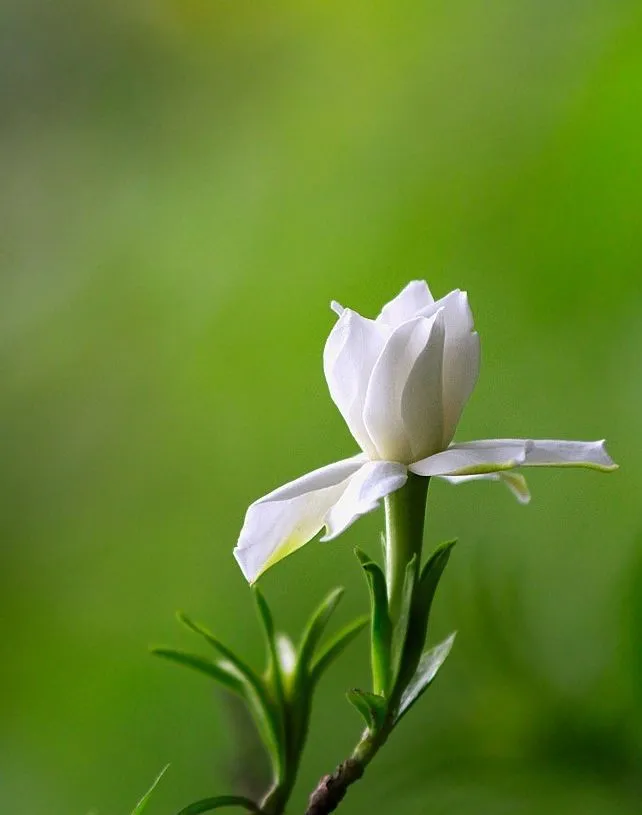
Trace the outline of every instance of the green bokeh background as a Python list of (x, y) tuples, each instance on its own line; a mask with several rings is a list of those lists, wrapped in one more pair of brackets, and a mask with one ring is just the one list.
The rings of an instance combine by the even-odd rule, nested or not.
[[(205, 680), (149, 657), (147, 643), (189, 644), (172, 617), (176, 608), (190, 611), (258, 664), (262, 646), (248, 591), (231, 554), (247, 503), (286, 481), (354, 451), (354, 445), (327, 393), (320, 362), (334, 298), (372, 315), (411, 278), (426, 277), (437, 296), (457, 286), (468, 290), (483, 344), (482, 378), (460, 425), (459, 439), (505, 436), (607, 438), (620, 472), (537, 471), (530, 475), (533, 503), (521, 508), (499, 484), (434, 485), (429, 510), (429, 544), (457, 535), (461, 539), (438, 595), (432, 638), (460, 631), (445, 671), (342, 807), (348, 813), (616, 815), (639, 812), (642, 795), (642, 205), (642, 7), (638, 0), (338, 3), (151, 0), (84, 3), (4, 0), (0, 8), (0, 296), (2, 539), (0, 557), (0, 812), (15, 815), (124, 815), (166, 761), (172, 764), (148, 812), (170, 815), (196, 797), (226, 792), (260, 774), (240, 713)], [(336, 625), (367, 608), (366, 590), (350, 549), (357, 543), (376, 553), (382, 518), (372, 514), (332, 544), (312, 543), (266, 576), (262, 584), (281, 626), (296, 636), (313, 605), (335, 584), (348, 588)], [(321, 687), (292, 813), (300, 812), (315, 781), (347, 754), (361, 727), (342, 692), (368, 681), (365, 636), (330, 672)]]

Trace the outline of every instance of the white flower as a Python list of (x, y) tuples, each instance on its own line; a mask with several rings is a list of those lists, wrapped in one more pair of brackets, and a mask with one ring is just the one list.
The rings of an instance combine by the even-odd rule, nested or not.
[(498, 439), (455, 443), (451, 442), (463, 409), (475, 385), (480, 363), (479, 343), (466, 293), (457, 289), (435, 302), (425, 281), (409, 283), (396, 298), (386, 305), (375, 320), (364, 318), (355, 311), (332, 304), (339, 317), (328, 338), (324, 353), (324, 369), (330, 393), (362, 452), (356, 456), (320, 468), (268, 494), (249, 506), (234, 554), (246, 578), (253, 583), (265, 570), (306, 543), (325, 526), (324, 540), (333, 539), (359, 518), (377, 507), (382, 498), (404, 486), (409, 471), (422, 476), (436, 476), (454, 483), (483, 478), (504, 481), (523, 504), (530, 498), (524, 477), (512, 470), (520, 466), (584, 466), (607, 471), (617, 468), (600, 441), (592, 442), (519, 439)]

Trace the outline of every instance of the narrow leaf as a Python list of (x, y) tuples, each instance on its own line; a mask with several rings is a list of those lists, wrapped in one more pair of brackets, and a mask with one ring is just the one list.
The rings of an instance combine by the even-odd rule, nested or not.
[(259, 617), (263, 626), (268, 650), (269, 658), (268, 673), (273, 680), (277, 697), (281, 706), (284, 704), (284, 697), (283, 684), (279, 664), (279, 657), (277, 637), (272, 615), (267, 602), (258, 588), (254, 587), (253, 591), (255, 598)]
[(417, 577), (417, 556), (413, 555), (406, 567), (401, 605), (399, 617), (393, 629), (391, 649), (392, 659), (392, 677), (391, 688), (395, 687), (404, 667), (404, 657), (406, 649), (406, 639), (412, 614), (412, 604), (415, 584)]
[(399, 721), (406, 711), (411, 707), (430, 685), (450, 652), (456, 636), (456, 631), (441, 643), (425, 652), (422, 656), (415, 674), (402, 695), (395, 723)]
[(254, 813), (260, 813), (261, 811), (257, 804), (247, 798), (241, 796), (225, 795), (200, 800), (186, 807), (179, 812), (178, 815), (199, 815), (226, 807), (240, 807)]
[(432, 554), (424, 566), (421, 573), (419, 584), (418, 601), (421, 605), (421, 610), (427, 622), (438, 584), (447, 564), (453, 548), (457, 541), (451, 540), (440, 545)]
[(329, 665), (333, 662), (362, 630), (369, 623), (370, 618), (367, 614), (356, 619), (347, 625), (328, 641), (323, 647), (319, 649), (310, 668), (310, 673), (313, 682), (316, 682)]
[(257, 674), (239, 657), (226, 646), (206, 628), (202, 625), (191, 620), (187, 615), (182, 612), (178, 612), (177, 617), (181, 623), (195, 633), (202, 637), (224, 657), (230, 662), (233, 663), (240, 673), (256, 688), (257, 692), (261, 693), (261, 681)]
[(313, 613), (303, 633), (299, 648), (298, 664), (303, 671), (307, 671), (314, 657), (314, 653), (332, 614), (344, 594), (344, 589), (340, 587), (330, 592)]
[(142, 797), (133, 811), (131, 815), (142, 815), (152, 794), (165, 773), (168, 769), (170, 765), (168, 763), (160, 772), (145, 795)]
[(244, 687), (240, 677), (224, 663), (216, 663), (205, 657), (175, 649), (160, 647), (155, 647), (150, 650), (152, 654), (193, 669), (210, 677), (219, 682), (233, 692), (243, 695)]
[(390, 672), (391, 624), (388, 609), (387, 589), (385, 576), (381, 568), (373, 561), (359, 548), (355, 548), (355, 553), (364, 571), (367, 580), (370, 597), (371, 617), (371, 668), (374, 693), (385, 694), (389, 690)]
[(203, 638), (222, 655), (226, 658), (227, 663), (218, 662), (219, 667), (229, 664), (239, 675), (240, 680), (245, 687), (245, 698), (274, 767), (277, 773), (280, 761), (278, 744), (279, 740), (279, 720), (263, 680), (239, 657), (203, 626), (195, 622), (180, 611), (177, 615), (180, 622)]
[(287, 757), (285, 725), (286, 703), (284, 685), (279, 658), (278, 640), (271, 611), (263, 595), (257, 587), (252, 587), (259, 617), (263, 627), (269, 656), (267, 671), (267, 681), (272, 685), (276, 702), (276, 708), (274, 720), (274, 747), (278, 752), (278, 772), (277, 776), (280, 780), (286, 767)]
[(351, 689), (346, 695), (351, 704), (354, 706), (363, 718), (369, 730), (374, 732), (378, 731), (385, 721), (387, 710), (387, 703), (384, 697), (359, 689)]
[[(429, 558), (423, 567), (416, 592), (411, 621), (407, 636), (409, 643), (409, 649), (414, 653), (417, 661), (425, 646), (427, 632), (432, 605), (438, 585), (448, 562), (456, 540), (451, 540), (438, 546)], [(412, 673), (417, 668), (411, 665)]]

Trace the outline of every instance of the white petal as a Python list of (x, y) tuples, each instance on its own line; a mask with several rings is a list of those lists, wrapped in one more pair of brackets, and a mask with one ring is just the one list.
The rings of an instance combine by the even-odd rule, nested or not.
[(605, 449), (605, 440), (594, 441), (590, 442), (582, 441), (550, 440), (529, 440), (529, 445), (524, 466), (579, 467), (591, 468), (606, 471), (616, 470), (618, 465), (614, 462)]
[(417, 280), (409, 283), (394, 299), (384, 306), (377, 318), (377, 322), (383, 323), (394, 328), (415, 317), (424, 309), (432, 305), (434, 301), (426, 282)]
[(367, 387), (375, 362), (382, 351), (389, 333), (387, 328), (363, 317), (350, 309), (345, 309), (331, 331), (324, 348), (324, 370), (331, 396), (344, 418), (353, 436), (363, 451), (372, 457), (377, 457), (376, 449), (365, 427), (362, 416)]
[(438, 476), (452, 484), (459, 484), (471, 481), (484, 480), (501, 481), (507, 486), (520, 503), (525, 504), (530, 503), (531, 497), (526, 480), (522, 474), (511, 471), (502, 471), (490, 473), (473, 475), (457, 476)]
[(451, 475), (475, 475), (511, 469), (525, 462), (529, 442), (524, 440), (482, 440), (452, 445), (446, 450), (411, 464), (408, 469), (414, 473), (424, 476)]
[(341, 304), (334, 300), (332, 300), (331, 303), (331, 310), (333, 311), (340, 317), (345, 310), (344, 308)]
[(381, 499), (402, 487), (407, 479), (407, 471), (405, 466), (399, 463), (382, 461), (373, 461), (367, 463), (351, 478), (347, 488), (337, 502), (329, 511), (326, 517), (326, 534), (320, 539), (324, 541), (331, 540), (348, 528), (357, 518), (377, 508)]
[(442, 448), (443, 428), (443, 391), (444, 338), (445, 338), (443, 314), (440, 310), (433, 318), (429, 337), (426, 345), (415, 361), (403, 390), (401, 404), (401, 412), (403, 424), (410, 442), (412, 461), (421, 459)]
[(453, 437), (463, 409), (473, 390), (479, 374), (480, 360), (480, 349), (479, 336), (474, 330), (473, 316), (468, 301), (467, 292), (455, 289), (437, 301), (426, 305), (417, 316), (432, 317), (439, 309), (443, 309), (445, 331), (443, 377), (443, 405), (444, 421), (442, 446), (446, 447)]
[(291, 639), (285, 633), (279, 632), (276, 635), (276, 642), (278, 658), (281, 670), (286, 677), (291, 677), (294, 673), (296, 667), (297, 657), (296, 649)]
[(478, 334), (473, 331), (473, 320), (466, 293), (457, 291), (444, 298), (445, 336), (443, 378), (444, 426), (443, 446), (447, 445), (453, 437), (462, 412), (477, 382), (480, 364), (480, 346)]
[(361, 455), (316, 470), (276, 490), (255, 502), (248, 509), (234, 554), (247, 580), (252, 583), (265, 571), (277, 562), (305, 544), (322, 528), (326, 514), (347, 488), (351, 477), (362, 467), (364, 459)]
[(415, 460), (430, 451), (440, 448), (442, 431), (441, 404), (443, 342), (444, 335), (441, 312), (429, 320), (422, 317), (405, 322), (394, 330), (374, 366), (368, 387), (363, 414), (363, 421), (381, 459), (406, 463)]

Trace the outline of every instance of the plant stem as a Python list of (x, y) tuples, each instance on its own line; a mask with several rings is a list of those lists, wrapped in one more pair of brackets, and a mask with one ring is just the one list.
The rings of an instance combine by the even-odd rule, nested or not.
[(386, 578), (388, 593), (390, 618), (394, 627), (399, 614), (407, 565), (415, 554), (420, 560), (423, 540), (424, 522), (429, 478), (418, 476), (410, 473), (406, 485), (385, 498), (386, 556)]
[[(419, 566), (423, 542), (424, 522), (429, 478), (410, 474), (404, 487), (385, 498), (386, 554), (386, 579), (388, 594), (388, 611), (393, 628), (398, 621), (402, 602), (407, 566), (415, 555)], [(386, 741), (394, 726), (397, 702), (392, 698), (391, 708), (383, 725), (375, 732), (366, 731), (350, 757), (339, 764), (334, 773), (324, 776), (310, 796), (306, 815), (329, 815), (339, 806), (350, 786), (362, 777), (368, 765)]]
[(305, 815), (328, 815), (337, 808), (345, 796), (349, 787), (363, 776), (367, 766), (387, 739), (392, 729), (393, 722), (391, 718), (377, 733), (371, 734), (366, 732), (353, 752), (352, 756), (339, 764), (333, 774), (324, 776), (310, 796)]

